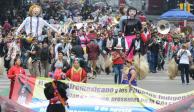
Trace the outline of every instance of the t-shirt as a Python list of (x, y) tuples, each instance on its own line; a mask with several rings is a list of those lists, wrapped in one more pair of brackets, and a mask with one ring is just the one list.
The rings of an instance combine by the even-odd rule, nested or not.
[[(177, 52), (179, 53), (177, 54), (180, 58), (179, 64), (189, 64), (189, 56), (191, 56), (191, 54), (189, 50), (185, 50), (181, 49)], [(181, 55), (182, 55), (182, 56), (181, 57)]]

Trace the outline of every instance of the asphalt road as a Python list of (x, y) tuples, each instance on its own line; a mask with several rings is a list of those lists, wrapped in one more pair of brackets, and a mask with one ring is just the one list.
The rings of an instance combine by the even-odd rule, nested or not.
[[(138, 86), (144, 89), (155, 92), (161, 93), (172, 94), (176, 94), (188, 92), (193, 90), (194, 92), (194, 79), (193, 81), (191, 77), (190, 80), (190, 84), (188, 85), (182, 85), (181, 79), (180, 76), (177, 76), (174, 80), (170, 80), (168, 76), (167, 71), (163, 70), (165, 71), (160, 71), (157, 73), (151, 73), (143, 80), (138, 80)], [(88, 80), (88, 83), (105, 84), (114, 84), (114, 76), (113, 74), (109, 75), (103, 74), (102, 75), (98, 75), (95, 79)]]
[[(167, 71), (158, 71), (160, 72), (153, 74), (154, 73), (150, 73), (144, 80), (138, 80), (138, 86), (144, 89), (155, 92), (161, 93), (172, 94), (176, 94), (188, 92), (193, 90), (194, 92), (194, 79), (193, 81), (190, 77), (190, 84), (188, 85), (182, 85), (181, 81), (180, 76), (178, 76), (173, 80), (171, 80), (168, 78)], [(100, 74), (99, 76), (99, 73), (95, 79), (88, 79), (88, 83), (103, 84), (114, 84), (114, 74), (112, 73), (109, 75), (107, 75), (104, 73)], [(9, 91), (10, 80), (9, 79), (8, 80), (6, 75), (2, 75), (4, 76), (0, 76), (0, 96), (7, 96)], [(5, 91), (6, 89), (6, 93)]]

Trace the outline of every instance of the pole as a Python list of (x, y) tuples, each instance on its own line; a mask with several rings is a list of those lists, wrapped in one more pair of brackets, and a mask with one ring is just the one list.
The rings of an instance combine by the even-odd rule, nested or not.
[[(187, 20), (184, 20), (184, 26), (185, 28), (187, 24)], [(186, 3), (187, 4), (187, 0), (185, 0), (185, 5)], [(187, 12), (187, 7), (186, 10)], [(186, 6), (187, 6), (187, 5), (186, 5)]]
[(188, 26), (187, 25), (187, 20), (184, 20), (184, 27)]

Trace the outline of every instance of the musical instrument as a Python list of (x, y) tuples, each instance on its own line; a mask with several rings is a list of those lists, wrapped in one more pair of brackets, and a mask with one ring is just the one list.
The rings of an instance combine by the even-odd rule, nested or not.
[(120, 16), (118, 15), (114, 17), (112, 25), (114, 26), (115, 25), (119, 24), (120, 18)]
[(171, 28), (170, 25), (170, 23), (169, 22), (165, 20), (162, 20), (158, 22), (157, 25), (157, 29), (160, 34), (164, 34), (164, 35), (169, 33)]

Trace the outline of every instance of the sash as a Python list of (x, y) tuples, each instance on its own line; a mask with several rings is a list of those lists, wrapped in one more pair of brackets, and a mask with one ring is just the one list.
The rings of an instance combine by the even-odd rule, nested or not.
[(74, 74), (74, 73), (78, 73), (79, 71), (80, 81), (82, 81), (82, 68), (79, 68), (77, 71), (73, 66), (71, 70), (71, 74), (70, 78), (72, 79), (72, 78)]
[(56, 98), (57, 96), (60, 102), (61, 102), (64, 107), (67, 106), (68, 106), (68, 104), (61, 96), (59, 92), (55, 83), (54, 82), (53, 80), (52, 85), (56, 93), (55, 96), (56, 94)]

